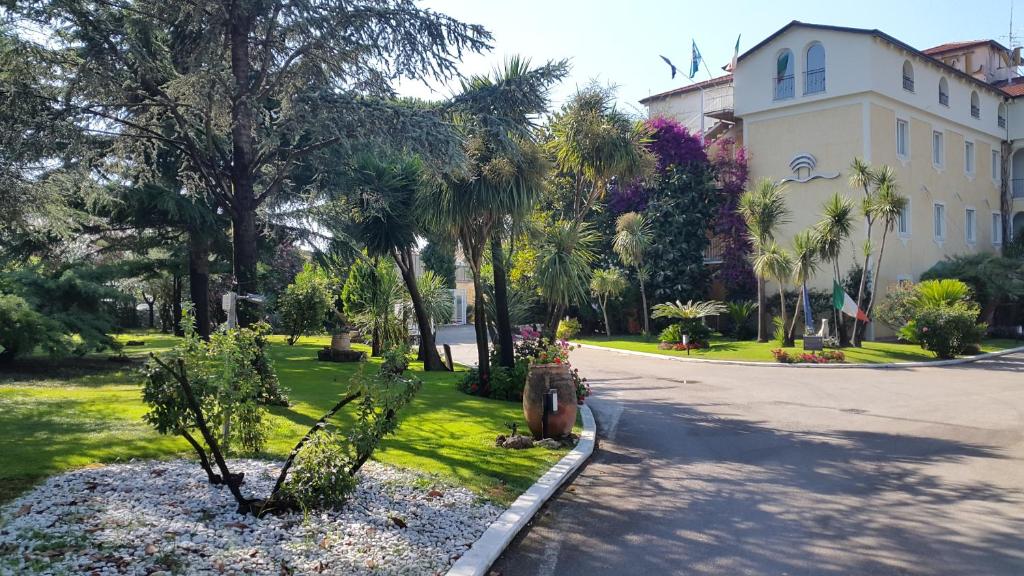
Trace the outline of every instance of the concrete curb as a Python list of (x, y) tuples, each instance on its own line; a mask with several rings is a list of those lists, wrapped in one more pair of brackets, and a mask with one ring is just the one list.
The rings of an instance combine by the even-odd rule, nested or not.
[(447, 571), (447, 576), (483, 576), (518, 533), (532, 518), (540, 508), (558, 489), (593, 453), (596, 439), (596, 425), (592, 411), (585, 403), (580, 408), (583, 424), (583, 431), (575, 448), (551, 468), (532, 486), (514, 501), (512, 505), (493, 522), (465, 554)]
[(823, 369), (884, 369), (951, 366), (970, 363), (1020, 352), (1024, 352), (1024, 346), (962, 358), (945, 360), (875, 364), (785, 364), (777, 362), (760, 362), (729, 360), (720, 360), (682, 357), (621, 349), (587, 344), (573, 343), (573, 345), (584, 348), (652, 358), (663, 359), (684, 362), (744, 366), (788, 368)]

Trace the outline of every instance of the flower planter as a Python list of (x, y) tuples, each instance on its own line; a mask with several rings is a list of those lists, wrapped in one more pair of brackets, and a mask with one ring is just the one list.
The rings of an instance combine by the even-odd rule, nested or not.
[(346, 351), (351, 349), (351, 342), (352, 332), (343, 332), (343, 333), (332, 334), (331, 345), (331, 350)]
[(576, 389), (568, 366), (564, 364), (532, 364), (529, 369), (523, 395), (523, 408), (525, 419), (534, 437), (538, 439), (542, 438), (542, 424), (545, 392), (552, 388), (557, 389), (558, 411), (548, 414), (546, 437), (557, 438), (570, 434), (576, 421), (577, 407)]

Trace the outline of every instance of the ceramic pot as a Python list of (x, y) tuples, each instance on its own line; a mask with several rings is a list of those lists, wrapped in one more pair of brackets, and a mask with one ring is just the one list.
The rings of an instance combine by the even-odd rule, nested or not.
[(351, 332), (343, 332), (345, 333), (332, 334), (331, 349), (342, 351), (350, 350), (351, 346)]
[(523, 395), (523, 409), (525, 418), (534, 438), (542, 438), (542, 424), (545, 392), (552, 388), (557, 390), (558, 410), (548, 414), (546, 437), (558, 438), (570, 434), (576, 421), (577, 407), (577, 399), (573, 382), (568, 366), (564, 364), (534, 364), (529, 367)]

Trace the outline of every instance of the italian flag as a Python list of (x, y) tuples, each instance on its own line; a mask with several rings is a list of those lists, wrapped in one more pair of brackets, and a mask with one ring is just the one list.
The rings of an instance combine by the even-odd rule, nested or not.
[(833, 291), (833, 304), (835, 309), (841, 310), (843, 314), (855, 318), (860, 321), (867, 322), (870, 320), (865, 313), (857, 307), (856, 303), (851, 296), (844, 291), (838, 282), (834, 280)]

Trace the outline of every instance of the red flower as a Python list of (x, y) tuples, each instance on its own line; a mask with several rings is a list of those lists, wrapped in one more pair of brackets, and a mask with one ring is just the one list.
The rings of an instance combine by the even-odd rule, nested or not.
[(554, 362), (557, 364), (561, 364), (561, 359), (559, 357), (555, 357)]

